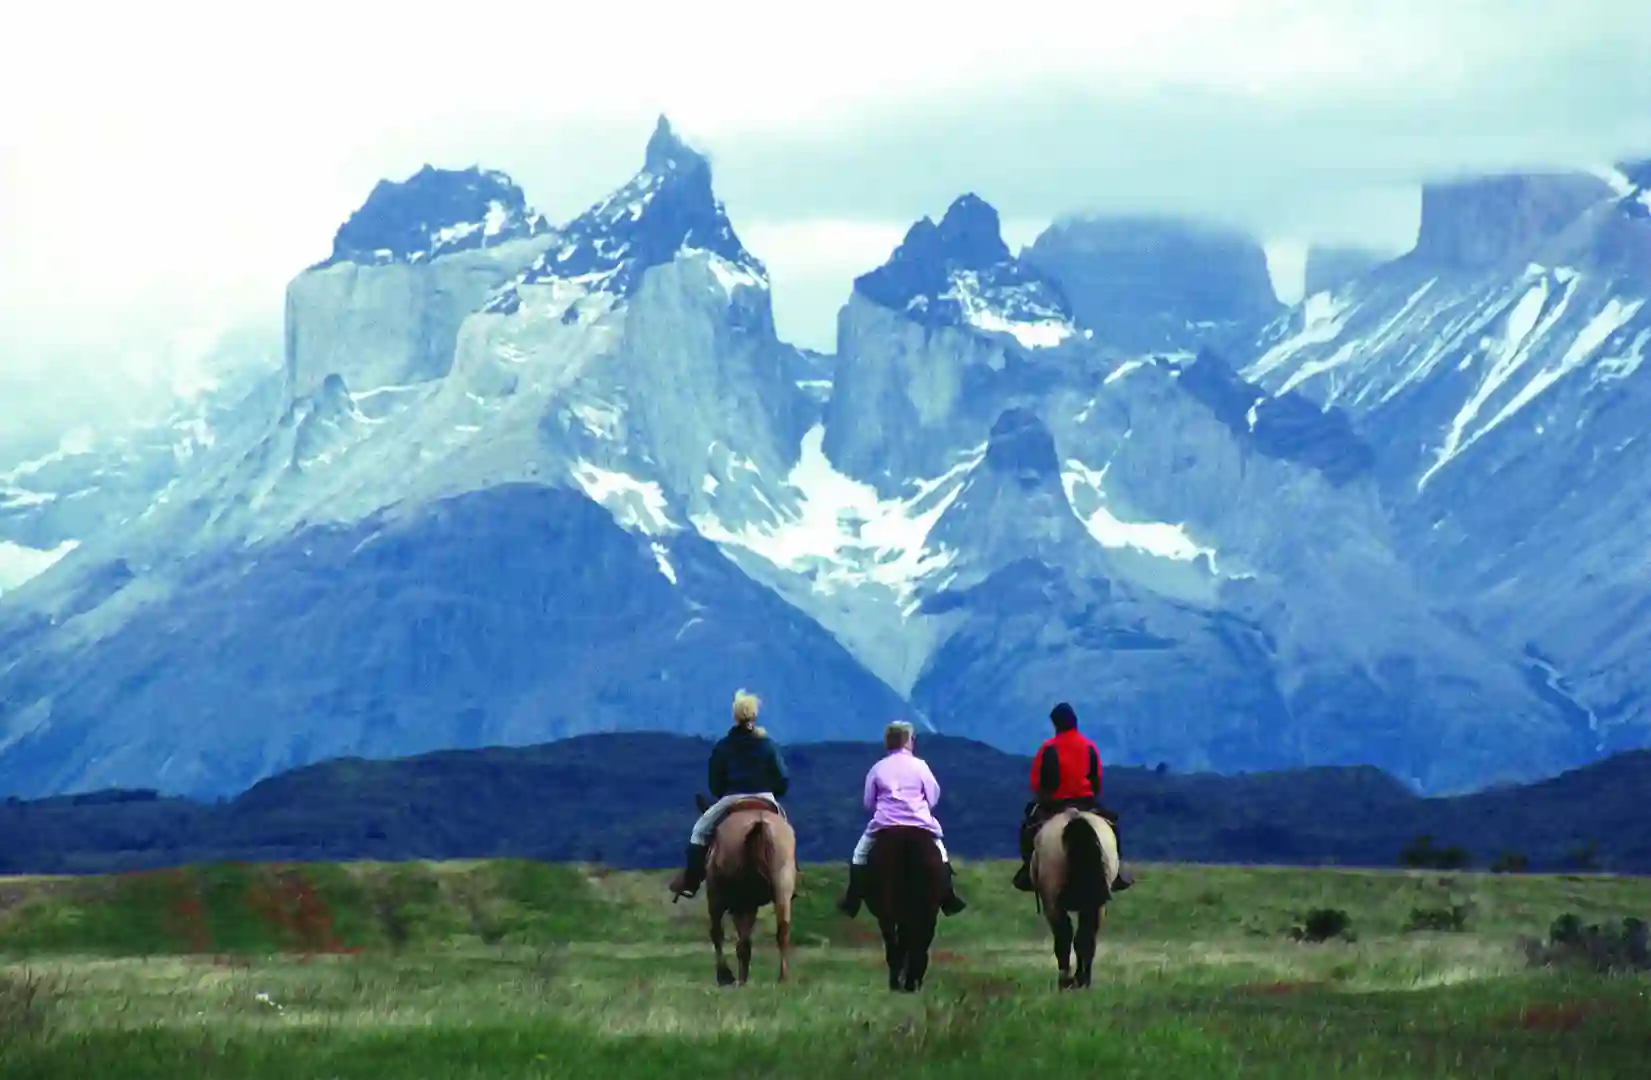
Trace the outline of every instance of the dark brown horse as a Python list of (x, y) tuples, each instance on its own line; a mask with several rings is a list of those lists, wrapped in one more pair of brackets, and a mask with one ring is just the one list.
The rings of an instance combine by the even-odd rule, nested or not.
[(877, 918), (884, 942), (890, 991), (915, 992), (921, 988), (929, 963), (929, 950), (935, 936), (940, 908), (945, 892), (945, 867), (933, 837), (927, 830), (909, 826), (897, 826), (879, 830), (868, 859), (866, 886), (866, 907)]
[[(1059, 989), (1090, 988), (1099, 927), (1119, 869), (1116, 836), (1108, 822), (1096, 813), (1067, 808), (1044, 822), (1036, 834), (1030, 868), (1036, 896), (1054, 935), (1054, 948), (1060, 971)], [(1072, 972), (1071, 959), (1074, 943), (1077, 951), (1077, 971)], [(1077, 929), (1074, 937), (1071, 913), (1077, 913)]]
[[(737, 937), (738, 985), (748, 983), (754, 929), (759, 908), (772, 904), (776, 922), (776, 941), (780, 956), (779, 981), (785, 982), (789, 973), (791, 914), (796, 882), (795, 834), (786, 817), (764, 800), (754, 799), (735, 803), (717, 825), (707, 855), (706, 893), (710, 923), (710, 936), (715, 950), (717, 982), (725, 987), (737, 982), (725, 959), (723, 917), (731, 914)], [(703, 797), (695, 797), (702, 813), (708, 806)]]

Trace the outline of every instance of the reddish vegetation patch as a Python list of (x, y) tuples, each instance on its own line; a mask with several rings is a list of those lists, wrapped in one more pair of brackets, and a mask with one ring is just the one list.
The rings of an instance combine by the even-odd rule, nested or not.
[(860, 923), (852, 923), (845, 929), (844, 935), (849, 944), (862, 945), (881, 944), (881, 933), (876, 929)]
[(207, 922), (205, 909), (198, 887), (192, 878), (180, 871), (172, 871), (160, 879), (171, 895), (163, 919), (167, 932), (189, 953), (204, 953), (211, 950), (212, 938)]
[(255, 882), (249, 889), (245, 899), (248, 908), (268, 923), (297, 951), (305, 954), (354, 952), (359, 950), (347, 949), (334, 930), (332, 913), (306, 876), (298, 870), (284, 870)]
[(938, 964), (944, 964), (967, 963), (967, 956), (948, 950), (933, 950), (930, 955), (931, 963)]
[(1573, 1031), (1581, 1028), (1588, 1019), (1613, 1011), (1617, 1006), (1613, 1003), (1605, 1001), (1580, 1001), (1561, 1003), (1543, 1003), (1523, 1007), (1518, 1016), (1518, 1026), (1528, 1031)]
[(1302, 992), (1320, 987), (1322, 983), (1310, 981), (1280, 981), (1266, 984), (1250, 984), (1239, 988), (1245, 992), (1266, 996), (1279, 996)]

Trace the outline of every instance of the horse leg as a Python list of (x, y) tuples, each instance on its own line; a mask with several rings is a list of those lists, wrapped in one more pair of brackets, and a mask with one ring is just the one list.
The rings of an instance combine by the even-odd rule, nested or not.
[(928, 910), (915, 915), (907, 925), (905, 943), (907, 952), (906, 961), (905, 989), (909, 992), (915, 992), (922, 987), (930, 959), (929, 952), (935, 936), (937, 917), (935, 910)]
[(737, 937), (736, 948), (736, 956), (738, 964), (738, 984), (743, 987), (748, 982), (750, 965), (752, 954), (752, 940), (756, 919), (755, 911), (735, 912), (733, 919)]
[(1075, 984), (1071, 971), (1071, 954), (1073, 942), (1073, 929), (1071, 917), (1065, 911), (1050, 911), (1046, 916), (1054, 936), (1054, 950), (1060, 971), (1059, 986), (1062, 990), (1070, 989)]
[(710, 936), (715, 950), (716, 970), (716, 978), (719, 985), (726, 986), (734, 983), (734, 974), (727, 964), (724, 951), (724, 912), (720, 907), (710, 906)]
[(1079, 912), (1076, 939), (1077, 965), (1076, 982), (1077, 987), (1086, 989), (1091, 986), (1092, 970), (1101, 909), (1097, 908), (1087, 908)]
[(787, 982), (789, 974), (791, 918), (791, 898), (776, 896), (773, 902), (776, 924), (776, 943), (780, 958), (779, 982)]
[(878, 915), (878, 922), (885, 948), (885, 957), (888, 970), (888, 983), (890, 991), (899, 991), (902, 986), (902, 978), (905, 965), (905, 958), (902, 946), (899, 926), (893, 918), (886, 915)]

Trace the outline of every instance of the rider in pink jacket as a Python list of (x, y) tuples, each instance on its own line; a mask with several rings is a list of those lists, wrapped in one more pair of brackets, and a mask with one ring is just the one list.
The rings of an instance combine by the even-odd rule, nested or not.
[(876, 833), (882, 829), (899, 826), (913, 826), (932, 833), (946, 872), (946, 894), (941, 911), (953, 916), (965, 909), (966, 904), (955, 892), (952, 868), (943, 841), (943, 830), (933, 814), (933, 808), (940, 800), (940, 787), (928, 765), (914, 754), (914, 729), (908, 722), (894, 722), (885, 731), (886, 756), (869, 770), (863, 787), (863, 804), (872, 817), (855, 848), (851, 861), (848, 888), (837, 908), (851, 919), (858, 913), (863, 897), (864, 876)]

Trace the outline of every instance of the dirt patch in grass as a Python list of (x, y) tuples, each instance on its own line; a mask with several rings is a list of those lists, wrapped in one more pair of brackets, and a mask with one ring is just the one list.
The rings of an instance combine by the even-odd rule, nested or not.
[(1589, 1020), (1623, 1012), (1623, 1003), (1605, 1000), (1583, 1000), (1583, 1001), (1539, 1003), (1525, 1006), (1509, 1021), (1509, 1025), (1528, 1031), (1543, 1032), (1568, 1032), (1580, 1030)]
[(1327, 984), (1320, 981), (1275, 981), (1268, 983), (1248, 984), (1238, 988), (1240, 992), (1260, 996), (1285, 996), (1324, 988)]

